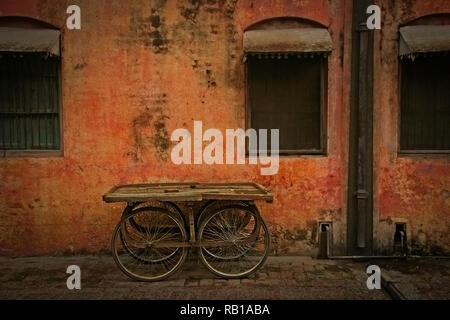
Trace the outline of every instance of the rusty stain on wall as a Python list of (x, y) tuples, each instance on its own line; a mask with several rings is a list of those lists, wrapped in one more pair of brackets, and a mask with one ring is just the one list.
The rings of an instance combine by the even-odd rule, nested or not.
[(193, 21), (191, 22), (195, 22), (200, 9), (201, 4), (202, 6), (202, 1), (200, 0), (190, 0), (186, 1), (178, 0), (177, 3), (180, 13), (184, 18)]
[(169, 157), (168, 154), (171, 143), (169, 139), (169, 134), (166, 127), (166, 121), (170, 119), (169, 117), (163, 114), (161, 109), (158, 109), (159, 114), (153, 125), (155, 130), (155, 132), (152, 137), (151, 141), (156, 151), (157, 156), (159, 160), (167, 161)]
[(153, 1), (152, 7), (149, 15), (147, 14), (142, 15), (142, 13), (139, 7), (134, 7), (130, 20), (130, 40), (125, 40), (134, 43), (141, 44), (151, 49), (155, 54), (167, 53), (169, 42), (167, 38), (168, 33), (166, 29), (163, 13), (165, 8), (165, 1)]
[(170, 119), (164, 112), (164, 107), (167, 102), (167, 95), (164, 93), (151, 96), (152, 97), (142, 97), (140, 101), (142, 111), (134, 118), (131, 124), (132, 128), (133, 150), (127, 153), (135, 162), (143, 160), (145, 153), (153, 151), (159, 161), (167, 161), (169, 157), (168, 153), (171, 144), (169, 134), (166, 127), (166, 121)]
[(88, 65), (84, 62), (83, 62), (76, 64), (74, 68), (74, 70), (80, 70), (86, 67)]

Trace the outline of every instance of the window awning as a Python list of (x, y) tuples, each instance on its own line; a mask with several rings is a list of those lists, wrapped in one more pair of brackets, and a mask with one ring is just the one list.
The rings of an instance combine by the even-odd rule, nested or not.
[(327, 29), (317, 28), (298, 28), (296, 29), (280, 29), (258, 30), (249, 30), (244, 33), (244, 51), (247, 53), (319, 53), (332, 51), (333, 46), (331, 37)]
[(60, 33), (58, 30), (50, 29), (34, 29), (14, 28), (0, 27), (0, 51), (21, 52), (47, 52), (51, 54), (59, 56), (60, 54)]
[(400, 56), (413, 56), (416, 54), (420, 54), (436, 52), (443, 52), (450, 51), (450, 25), (421, 25), (419, 26), (408, 26), (400, 28)]

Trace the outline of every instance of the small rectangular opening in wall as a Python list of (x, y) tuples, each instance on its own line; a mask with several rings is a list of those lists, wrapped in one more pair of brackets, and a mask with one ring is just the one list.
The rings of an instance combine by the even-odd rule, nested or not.
[(319, 221), (318, 226), (318, 241), (319, 247), (318, 258), (321, 259), (326, 259), (332, 255), (332, 224), (331, 222)]
[(397, 223), (395, 224), (394, 245), (394, 254), (397, 255), (406, 255), (407, 253), (407, 238), (406, 227), (407, 227), (406, 223)]
[(331, 231), (331, 223), (327, 222), (320, 222), (320, 232), (324, 232)]

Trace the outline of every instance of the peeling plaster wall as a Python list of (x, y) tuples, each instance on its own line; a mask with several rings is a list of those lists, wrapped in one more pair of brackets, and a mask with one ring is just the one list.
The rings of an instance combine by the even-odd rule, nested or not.
[[(315, 250), (317, 219), (334, 220), (336, 252), (345, 248), (345, 203), (347, 144), (347, 113), (343, 105), (343, 88), (344, 0), (253, 1), (219, 0), (163, 1), (106, 1), (19, 0), (0, 3), (0, 16), (14, 15), (31, 17), (48, 22), (62, 29), (63, 36), (62, 71), (64, 146), (64, 158), (0, 158), (0, 255), (42, 254), (72, 252), (95, 252), (109, 248), (109, 241), (114, 225), (119, 220), (122, 206), (102, 204), (101, 197), (112, 185), (154, 181), (254, 181), (272, 189), (275, 195), (274, 204), (259, 204), (273, 234), (275, 252), (279, 254), (291, 253), (312, 254)], [(193, 120), (202, 120), (204, 127), (221, 129), (245, 127), (245, 82), (242, 46), (242, 36), (245, 28), (262, 20), (281, 16), (299, 17), (312, 20), (329, 27), (335, 47), (329, 61), (328, 126), (328, 157), (288, 157), (281, 159), (278, 176), (262, 177), (258, 166), (242, 165), (191, 165), (175, 166), (170, 160), (170, 135), (173, 130), (184, 127), (193, 131)], [(82, 29), (70, 31), (65, 28), (66, 8), (71, 4), (79, 4), (82, 15)]]
[[(346, 241), (348, 120), (351, 38), (351, 0), (265, 0), (261, 1), (209, 0), (64, 1), (56, 0), (17, 0), (0, 2), (0, 16), (27, 16), (50, 23), (62, 29), (62, 50), (64, 156), (49, 158), (0, 158), (0, 255), (50, 254), (69, 252), (96, 252), (108, 249), (111, 233), (121, 214), (122, 206), (102, 204), (101, 197), (112, 185), (154, 181), (254, 181), (272, 189), (275, 195), (274, 204), (259, 204), (272, 232), (274, 254), (312, 254), (316, 251), (317, 220), (333, 221), (334, 254), (345, 254)], [(245, 29), (261, 20), (287, 16), (308, 19), (328, 27), (335, 47), (329, 59), (328, 84), (328, 156), (285, 157), (281, 159), (279, 172), (276, 176), (262, 177), (258, 166), (240, 165), (192, 165), (174, 166), (170, 160), (170, 134), (174, 129), (184, 127), (192, 131), (193, 120), (202, 120), (205, 128), (236, 128), (245, 126), (245, 70), (242, 61), (242, 36)], [(376, 254), (392, 253), (395, 222), (406, 222), (410, 252), (422, 254), (449, 254), (450, 178), (449, 157), (398, 157), (397, 152), (398, 90), (398, 25), (429, 14), (450, 13), (450, 1), (379, 0), (382, 11), (382, 30), (375, 33), (374, 196), (374, 233)], [(65, 30), (66, 7), (76, 3), (82, 8), (82, 30)]]
[(399, 98), (398, 29), (402, 25), (424, 16), (447, 13), (447, 19), (441, 19), (440, 23), (450, 24), (450, 1), (442, 0), (429, 1), (419, 0), (379, 0), (382, 11), (382, 30), (375, 33), (375, 92), (374, 139), (375, 160), (374, 165), (375, 190), (374, 209), (375, 241), (376, 251), (381, 254), (392, 254), (395, 222), (407, 223), (407, 236), (410, 252), (414, 254), (450, 254), (450, 156), (398, 156), (398, 122)]

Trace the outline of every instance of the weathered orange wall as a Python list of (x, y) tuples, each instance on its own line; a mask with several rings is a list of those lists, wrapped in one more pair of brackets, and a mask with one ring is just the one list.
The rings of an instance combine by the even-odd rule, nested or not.
[[(335, 220), (335, 244), (342, 249), (345, 245), (345, 202), (347, 137), (345, 133), (347, 114), (343, 104), (343, 86), (344, 0), (258, 1), (161, 1), (108, 1), (15, 0), (0, 2), (0, 16), (14, 15), (37, 18), (61, 28), (63, 35), (62, 72), (64, 143), (64, 156), (59, 158), (0, 158), (0, 255), (41, 254), (81, 251), (93, 252), (108, 248), (111, 233), (120, 216), (122, 206), (102, 204), (101, 195), (116, 184), (158, 181), (254, 181), (272, 189), (275, 195), (275, 203), (261, 206), (273, 232), (275, 250), (280, 253), (293, 252), (308, 254), (314, 250), (316, 224), (319, 218)], [(242, 38), (244, 28), (264, 19), (283, 16), (298, 17), (313, 20), (329, 27), (335, 46), (329, 61), (328, 126), (328, 156), (288, 157), (281, 159), (279, 173), (275, 176), (261, 176), (258, 166), (242, 165), (189, 165), (175, 166), (170, 159), (170, 135), (173, 130), (184, 127), (192, 130), (194, 120), (202, 120), (205, 128), (245, 128), (245, 89)], [(71, 3), (81, 6), (82, 30), (65, 29), (66, 9)]]
[[(60, 28), (63, 35), (62, 73), (64, 144), (64, 156), (49, 158), (0, 158), (0, 255), (41, 254), (84, 251), (91, 252), (108, 249), (111, 232), (120, 215), (122, 206), (102, 204), (101, 195), (115, 184), (160, 181), (254, 181), (272, 189), (275, 195), (274, 204), (259, 204), (272, 229), (275, 252), (311, 254), (315, 249), (317, 220), (333, 220), (335, 254), (345, 254), (346, 230), (348, 124), (351, 35), (351, 0), (318, 0), (206, 1), (164, 0), (108, 1), (15, 0), (0, 2), (0, 16), (26, 16), (48, 22)], [(328, 27), (334, 41), (334, 49), (329, 59), (328, 86), (328, 156), (285, 157), (281, 159), (279, 173), (275, 176), (261, 176), (258, 166), (242, 165), (174, 165), (170, 160), (170, 134), (174, 129), (185, 127), (192, 130), (194, 120), (202, 120), (205, 128), (236, 128), (245, 126), (245, 83), (242, 44), (243, 31), (252, 24), (265, 19), (286, 16), (310, 19)], [(375, 32), (374, 199), (375, 244), (377, 252), (389, 252), (392, 247), (394, 221), (408, 222), (408, 240), (416, 253), (450, 253), (449, 221), (450, 211), (450, 173), (449, 158), (397, 157), (397, 58), (398, 24), (423, 15), (450, 11), (450, 1), (380, 0), (383, 12), (382, 30)], [(77, 3), (82, 9), (82, 30), (65, 29), (66, 7)]]
[(421, 254), (450, 254), (450, 156), (398, 156), (398, 112), (399, 108), (398, 55), (398, 30), (400, 26), (424, 16), (447, 13), (450, 17), (450, 0), (379, 0), (382, 11), (382, 30), (375, 33), (375, 73), (374, 144), (375, 160), (374, 165), (375, 189), (374, 218), (376, 246), (379, 252), (389, 252), (392, 248), (394, 222), (407, 222), (408, 243), (412, 253)]

